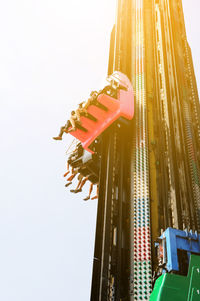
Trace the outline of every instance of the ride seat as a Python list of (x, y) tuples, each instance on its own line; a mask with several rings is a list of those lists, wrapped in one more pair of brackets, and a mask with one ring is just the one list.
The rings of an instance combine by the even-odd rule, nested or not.
[(70, 134), (79, 140), (82, 144), (83, 148), (92, 153), (94, 152), (90, 148), (90, 146), (95, 139), (107, 128), (115, 121), (120, 117), (124, 117), (126, 119), (131, 120), (134, 115), (134, 94), (132, 90), (127, 91), (120, 89), (118, 91), (118, 95), (117, 99), (111, 97), (105, 94), (100, 94), (97, 99), (99, 103), (103, 104), (104, 106), (108, 108), (108, 111), (103, 110), (98, 107), (94, 105), (90, 105), (87, 110), (89, 114), (95, 117), (98, 121), (93, 121), (84, 116), (80, 117), (82, 127), (88, 131), (84, 131), (78, 128), (74, 132), (70, 132)]

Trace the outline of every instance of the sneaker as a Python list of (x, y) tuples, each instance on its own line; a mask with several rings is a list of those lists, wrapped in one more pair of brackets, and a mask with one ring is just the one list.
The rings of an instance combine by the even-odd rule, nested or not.
[(67, 183), (66, 182), (65, 187), (67, 187), (73, 183), (71, 182)]
[(74, 191), (74, 193), (78, 193), (82, 191), (82, 189), (78, 189)]
[(82, 200), (86, 201), (90, 199), (90, 197), (88, 196), (86, 197)]
[(76, 190), (74, 189), (72, 189), (69, 191), (75, 193)]
[(53, 137), (54, 140), (62, 140), (62, 137), (58, 136), (59, 137)]

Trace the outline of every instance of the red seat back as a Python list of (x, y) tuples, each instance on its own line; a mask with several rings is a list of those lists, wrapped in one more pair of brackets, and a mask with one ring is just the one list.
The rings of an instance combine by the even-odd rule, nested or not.
[(89, 148), (92, 142), (107, 128), (116, 120), (120, 117), (123, 117), (129, 120), (133, 119), (134, 111), (134, 96), (133, 91), (118, 90), (118, 99), (116, 99), (104, 94), (98, 95), (98, 102), (102, 104), (108, 108), (108, 111), (105, 111), (96, 106), (92, 105), (88, 107), (87, 111), (97, 119), (97, 121), (93, 121), (81, 115), (81, 125), (89, 131), (85, 132), (79, 129), (75, 131), (69, 133), (72, 135), (80, 141), (81, 141), (84, 148), (91, 152), (93, 151)]

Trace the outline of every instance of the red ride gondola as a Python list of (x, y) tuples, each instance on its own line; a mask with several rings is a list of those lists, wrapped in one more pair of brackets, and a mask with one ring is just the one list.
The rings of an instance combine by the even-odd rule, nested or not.
[(129, 120), (133, 119), (134, 113), (134, 95), (132, 86), (127, 76), (120, 72), (116, 71), (110, 76), (106, 79), (113, 85), (118, 87), (117, 92), (117, 98), (114, 98), (108, 95), (104, 94), (100, 94), (97, 99), (98, 103), (102, 104), (102, 107), (107, 108), (107, 110), (103, 110), (100, 106), (92, 105), (88, 106), (87, 112), (94, 117), (96, 121), (90, 119), (84, 116), (81, 116), (81, 126), (74, 131), (69, 133), (82, 143), (83, 148), (91, 152), (90, 146), (95, 139), (103, 132), (115, 121), (120, 117), (123, 117)]

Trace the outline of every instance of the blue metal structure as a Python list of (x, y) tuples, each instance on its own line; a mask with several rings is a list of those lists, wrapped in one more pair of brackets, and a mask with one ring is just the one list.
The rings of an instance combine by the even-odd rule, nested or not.
[(179, 256), (181, 256), (181, 252), (186, 254), (187, 261), (189, 264), (189, 261), (191, 254), (200, 254), (200, 235), (196, 232), (179, 230), (171, 228), (167, 228), (165, 232), (161, 235), (159, 239), (161, 240), (163, 256), (163, 264), (165, 264), (165, 266), (164, 271), (173, 272), (178, 272), (180, 271), (179, 260)]

